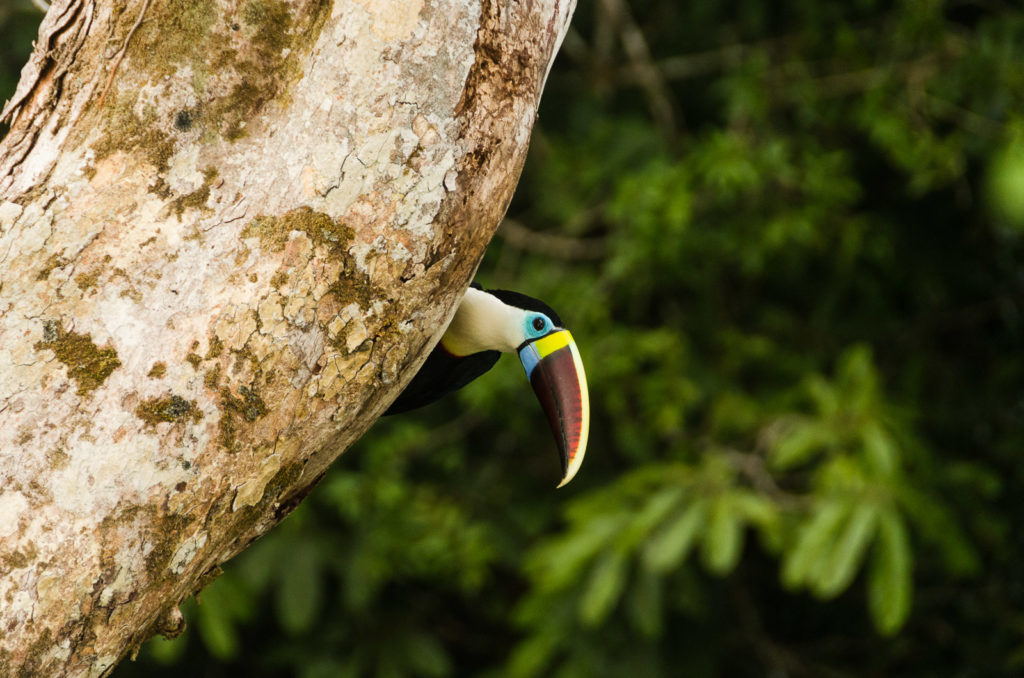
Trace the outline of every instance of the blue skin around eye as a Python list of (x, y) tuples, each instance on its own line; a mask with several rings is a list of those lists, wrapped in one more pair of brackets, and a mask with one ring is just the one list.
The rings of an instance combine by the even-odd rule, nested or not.
[[(539, 338), (549, 333), (552, 328), (552, 323), (544, 314), (532, 314), (527, 317), (525, 325), (526, 335), (529, 341)], [(533, 371), (540, 359), (538, 352), (532, 343), (527, 343), (519, 352), (519, 356), (525, 370), (528, 378), (532, 376)], [(544, 322), (542, 329), (538, 331), (533, 325), (534, 321), (540, 317)]]
[[(534, 314), (527, 317), (526, 322), (526, 336), (530, 339), (534, 339), (543, 336), (549, 332), (552, 326), (550, 321), (544, 314)], [(538, 318), (540, 318), (544, 321), (544, 325), (540, 331), (536, 330), (533, 325), (534, 321)]]

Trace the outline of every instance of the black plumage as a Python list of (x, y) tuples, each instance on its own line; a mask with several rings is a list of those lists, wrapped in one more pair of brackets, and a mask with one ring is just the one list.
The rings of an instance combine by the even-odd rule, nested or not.
[[(508, 290), (490, 289), (485, 291), (510, 306), (530, 311), (544, 313), (556, 327), (564, 327), (561, 319), (557, 313), (548, 305), (540, 300), (518, 292)], [(483, 290), (482, 286), (477, 288)]]
[(383, 415), (398, 414), (427, 405), (444, 396), (463, 387), (492, 368), (502, 354), (497, 351), (485, 351), (462, 357), (454, 356), (443, 348), (439, 343), (430, 354), (422, 367), (409, 384)]

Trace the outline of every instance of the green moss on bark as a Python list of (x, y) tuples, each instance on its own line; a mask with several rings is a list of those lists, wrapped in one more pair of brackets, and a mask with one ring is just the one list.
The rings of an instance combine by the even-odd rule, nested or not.
[(267, 405), (254, 389), (243, 386), (238, 389), (239, 395), (235, 395), (227, 388), (223, 388), (221, 392), (221, 407), (222, 415), (219, 423), (221, 444), (230, 451), (234, 451), (240, 418), (246, 422), (252, 423), (266, 415), (269, 411)]
[[(157, 169), (157, 178), (149, 190), (164, 198), (174, 197), (165, 179), (170, 159), (182, 143), (195, 144), (197, 134), (203, 143), (234, 141), (246, 135), (249, 122), (270, 101), (286, 102), (287, 89), (302, 76), (301, 57), (315, 44), (333, 3), (310, 0), (294, 4), (280, 0), (249, 0), (239, 9), (206, 0), (168, 0), (151, 5), (129, 44), (128, 57), (105, 100), (102, 123), (103, 133), (92, 147), (98, 162), (118, 151), (142, 156)], [(159, 83), (187, 77), (197, 103), (178, 110), (158, 110), (154, 105), (141, 105), (137, 82)], [(205, 183), (196, 191), (177, 197), (170, 207), (178, 217), (189, 207), (202, 208), (208, 200), (212, 178), (207, 167)], [(138, 16), (120, 13), (116, 34), (126, 36)], [(131, 68), (142, 72), (131, 75)]]
[(113, 97), (112, 110), (106, 113), (104, 121), (104, 133), (99, 141), (92, 146), (98, 162), (119, 151), (127, 152), (140, 150), (143, 158), (157, 170), (157, 180), (149, 190), (161, 197), (169, 197), (171, 192), (163, 178), (168, 168), (170, 159), (175, 151), (175, 140), (162, 129), (156, 107), (150, 105), (137, 112), (135, 107), (137, 94), (132, 92), (117, 92)]
[(181, 544), (183, 534), (196, 519), (185, 516), (172, 514), (158, 518), (155, 522), (151, 533), (155, 539), (152, 550), (146, 555), (146, 569), (152, 581), (159, 581), (167, 570), (177, 549)]
[(115, 349), (111, 347), (100, 348), (92, 340), (91, 335), (65, 331), (56, 321), (49, 320), (44, 323), (44, 339), (33, 346), (37, 350), (46, 349), (52, 351), (60, 362), (66, 366), (70, 378), (74, 379), (78, 386), (77, 391), (78, 395), (86, 395), (98, 388), (115, 369), (121, 365)]
[(49, 257), (44, 267), (38, 271), (35, 279), (38, 281), (47, 280), (54, 269), (63, 267), (69, 263), (69, 260), (61, 256), (54, 254)]
[(159, 423), (178, 423), (190, 420), (195, 423), (202, 419), (202, 414), (195, 402), (176, 395), (171, 395), (158, 398), (151, 398), (144, 401), (136, 408), (135, 413), (137, 417), (145, 422), (149, 426), (154, 427)]
[[(263, 246), (272, 251), (282, 251), (288, 242), (293, 231), (304, 232), (316, 247), (326, 251), (329, 255), (343, 262), (343, 272), (329, 289), (338, 299), (343, 306), (355, 302), (362, 308), (367, 308), (379, 295), (379, 289), (371, 283), (367, 275), (356, 270), (355, 261), (348, 251), (354, 237), (353, 229), (329, 215), (304, 206), (278, 216), (259, 215), (249, 222), (242, 232), (242, 238), (257, 237)], [(279, 273), (270, 280), (273, 287), (280, 287), (287, 279), (284, 274)]]
[(43, 657), (52, 650), (54, 643), (50, 630), (46, 628), (29, 647), (26, 658), (15, 675), (19, 678), (32, 678), (44, 675), (51, 675), (57, 660), (52, 660), (44, 665)]
[(83, 292), (96, 287), (102, 271), (100, 268), (96, 268), (87, 273), (82, 273), (75, 277), (75, 281), (77, 285)]
[(133, 37), (131, 53), (143, 58), (147, 69), (156, 77), (173, 76), (179, 67), (186, 65), (194, 65), (203, 58), (219, 17), (216, 3), (206, 0), (168, 0), (160, 3), (153, 3), (147, 12), (146, 20), (141, 24)]
[(4, 555), (0, 561), (9, 569), (19, 569), (27, 567), (35, 561), (38, 555), (38, 551), (33, 543), (29, 543), (27, 547), (23, 550), (17, 550)]
[(203, 170), (204, 181), (198, 189), (188, 194), (176, 198), (171, 202), (170, 207), (171, 211), (180, 219), (181, 215), (189, 208), (205, 210), (210, 210), (206, 205), (210, 195), (211, 186), (218, 176), (218, 170), (214, 167), (210, 166)]
[(220, 365), (216, 365), (211, 369), (207, 370), (204, 374), (204, 384), (207, 388), (214, 389), (218, 388), (221, 376), (221, 369)]
[(306, 205), (279, 216), (257, 216), (246, 226), (242, 233), (242, 238), (257, 237), (263, 245), (274, 251), (281, 251), (287, 243), (293, 230), (306, 233), (314, 245), (328, 249), (331, 253), (340, 255), (346, 252), (354, 236), (354, 231), (339, 220), (321, 212), (316, 212)]
[(287, 283), (288, 279), (288, 275), (283, 271), (279, 271), (271, 278), (270, 283), (273, 288), (278, 289), (282, 287)]
[(379, 289), (370, 282), (368, 276), (352, 271), (347, 271), (339, 276), (338, 278), (328, 289), (338, 300), (342, 307), (354, 302), (364, 309), (368, 308), (378, 296)]
[(208, 350), (205, 356), (205, 359), (209, 360), (220, 356), (223, 351), (223, 342), (217, 335), (213, 335), (210, 340)]

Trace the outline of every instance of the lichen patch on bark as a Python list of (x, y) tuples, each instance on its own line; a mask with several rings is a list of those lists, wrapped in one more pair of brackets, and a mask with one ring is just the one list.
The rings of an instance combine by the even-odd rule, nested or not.
[(254, 218), (242, 231), (242, 238), (258, 237), (261, 243), (272, 251), (282, 251), (289, 240), (293, 231), (301, 231), (308, 235), (315, 246), (324, 247), (333, 254), (343, 254), (354, 238), (355, 232), (342, 221), (322, 212), (318, 212), (307, 206), (302, 206), (279, 216), (269, 216), (261, 215)]
[(178, 423), (188, 421), (195, 423), (202, 419), (202, 414), (195, 401), (186, 399), (178, 395), (172, 395), (155, 398), (150, 398), (142, 402), (135, 410), (135, 415), (153, 428), (160, 423)]
[(210, 194), (211, 186), (218, 175), (218, 170), (214, 167), (210, 166), (203, 170), (203, 181), (200, 187), (190, 193), (179, 196), (173, 200), (170, 205), (171, 211), (180, 219), (184, 211), (189, 208), (202, 209), (208, 209), (207, 204)]
[[(237, 141), (249, 134), (249, 126), (266, 105), (287, 106), (287, 90), (302, 76), (301, 59), (317, 40), (332, 4), (318, 0), (249, 0), (242, 4), (215, 1), (170, 0), (152, 3), (128, 45), (127, 58), (119, 66), (102, 110), (96, 111), (103, 134), (89, 136), (86, 141), (93, 159), (92, 170), (116, 152), (130, 153), (140, 150), (156, 173), (149, 190), (161, 198), (172, 199), (171, 210), (177, 216), (190, 207), (205, 207), (217, 170), (214, 165), (206, 168), (201, 186), (190, 191), (174, 185), (166, 175), (176, 153), (192, 149), (197, 142)], [(136, 16), (127, 10), (118, 16), (115, 35), (127, 35)]]
[(43, 340), (33, 345), (36, 350), (51, 350), (57, 359), (67, 367), (68, 376), (78, 384), (77, 395), (86, 395), (100, 387), (113, 371), (121, 365), (115, 349), (109, 346), (101, 348), (94, 343), (90, 335), (65, 331), (57, 321), (49, 320), (44, 323)]
[(250, 424), (265, 416), (269, 411), (265, 402), (254, 389), (246, 386), (242, 386), (238, 388), (239, 396), (234, 395), (229, 388), (222, 388), (220, 396), (221, 417), (219, 423), (221, 445), (230, 452), (237, 452), (237, 434), (240, 426), (244, 425), (239, 420)]

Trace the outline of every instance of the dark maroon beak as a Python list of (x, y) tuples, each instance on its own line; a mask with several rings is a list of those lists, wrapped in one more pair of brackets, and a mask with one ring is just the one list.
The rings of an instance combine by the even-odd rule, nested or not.
[(546, 415), (558, 445), (562, 463), (563, 477), (558, 487), (564, 486), (576, 475), (583, 461), (589, 432), (589, 397), (584, 369), (577, 347), (570, 333), (566, 330), (559, 330), (524, 345), (518, 352), (531, 384)]

